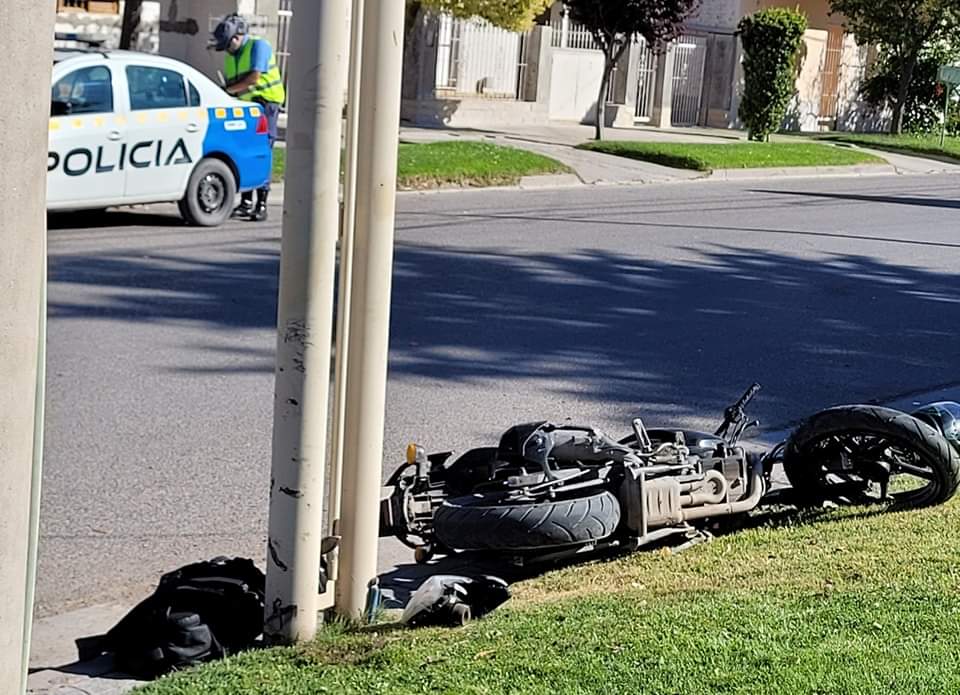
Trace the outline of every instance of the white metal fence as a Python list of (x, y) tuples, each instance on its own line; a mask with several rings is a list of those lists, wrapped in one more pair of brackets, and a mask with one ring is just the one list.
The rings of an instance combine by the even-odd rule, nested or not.
[[(573, 50), (602, 50), (589, 29), (584, 26), (569, 20), (566, 15), (559, 19), (551, 22), (551, 44), (553, 48)], [(619, 67), (615, 66), (610, 78), (607, 89), (606, 100), (608, 104), (618, 103), (616, 96), (619, 80), (617, 75)]]
[(645, 40), (641, 39), (638, 47), (640, 51), (638, 70), (637, 96), (635, 118), (643, 122), (648, 121), (652, 118), (655, 94), (657, 71), (656, 53), (647, 45)]
[(676, 126), (690, 126), (697, 125), (699, 121), (707, 47), (707, 36), (683, 35), (672, 46), (675, 53), (672, 81), (672, 123)]
[(589, 29), (582, 25), (571, 21), (565, 14), (562, 18), (551, 22), (552, 33), (551, 45), (555, 48), (590, 50), (600, 50), (600, 46), (595, 40)]
[(523, 52), (526, 35), (504, 30), (480, 19), (460, 20), (444, 14), (440, 19), (437, 49), (436, 85), (438, 89), (460, 94), (478, 95), (493, 98), (517, 99), (524, 78), (525, 64)]

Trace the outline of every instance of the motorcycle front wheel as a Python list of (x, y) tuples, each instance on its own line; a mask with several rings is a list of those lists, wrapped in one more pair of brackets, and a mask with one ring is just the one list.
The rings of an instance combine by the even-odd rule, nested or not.
[(852, 503), (893, 502), (897, 508), (917, 508), (940, 504), (952, 498), (960, 485), (960, 456), (936, 430), (906, 413), (882, 407), (857, 405), (836, 407), (819, 412), (803, 423), (787, 441), (783, 462), (785, 473), (795, 491), (797, 502), (802, 505), (814, 505), (830, 500)]

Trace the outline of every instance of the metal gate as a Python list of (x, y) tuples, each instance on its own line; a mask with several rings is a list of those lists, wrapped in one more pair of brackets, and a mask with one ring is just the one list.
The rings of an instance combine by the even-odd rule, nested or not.
[(684, 35), (671, 47), (675, 53), (672, 84), (672, 126), (692, 126), (699, 125), (704, 73), (708, 39), (704, 36)]
[(276, 55), (278, 67), (280, 71), (286, 88), (287, 84), (287, 68), (289, 60), (290, 23), (293, 15), (293, 0), (280, 0), (278, 14), (278, 26)]
[(829, 27), (827, 43), (823, 61), (820, 105), (819, 116), (821, 122), (828, 123), (835, 120), (838, 115), (840, 75), (841, 70), (844, 36), (843, 27)]
[(642, 38), (638, 46), (640, 53), (638, 69), (638, 82), (635, 121), (647, 122), (652, 118), (657, 72), (657, 64), (656, 55)]
[(447, 89), (456, 90), (458, 86), (457, 76), (459, 71), (461, 34), (461, 23), (445, 15), (440, 17), (438, 30), (436, 76), (436, 87), (440, 89)]

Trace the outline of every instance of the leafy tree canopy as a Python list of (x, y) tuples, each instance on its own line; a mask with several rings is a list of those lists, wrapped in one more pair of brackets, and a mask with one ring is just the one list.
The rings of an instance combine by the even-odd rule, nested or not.
[(831, 0), (832, 12), (844, 14), (845, 26), (854, 33), (861, 43), (882, 44), (894, 50), (915, 46), (921, 47), (927, 42), (933, 39), (941, 28), (956, 26), (960, 15), (960, 0)]
[(534, 20), (553, 4), (553, 0), (422, 0), (422, 6), (440, 12), (449, 13), (457, 17), (466, 18), (477, 16), (503, 28), (516, 31), (522, 31), (530, 28)]
[(659, 49), (680, 34), (685, 20), (700, 4), (700, 0), (563, 0), (572, 20), (588, 27), (605, 51), (630, 40), (635, 36), (643, 36), (649, 45)]
[(956, 32), (960, 23), (960, 0), (830, 0), (832, 12), (844, 14), (846, 28), (854, 33), (860, 43), (881, 45), (887, 57), (886, 70), (896, 78), (896, 87), (891, 96), (893, 103), (893, 132), (901, 133), (904, 123), (904, 114), (915, 72), (923, 52), (930, 44)]

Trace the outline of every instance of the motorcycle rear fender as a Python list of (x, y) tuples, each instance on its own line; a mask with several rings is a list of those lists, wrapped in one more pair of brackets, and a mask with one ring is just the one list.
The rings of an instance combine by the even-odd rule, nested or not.
[(928, 404), (913, 412), (912, 416), (933, 427), (950, 442), (960, 453), (960, 404), (950, 401), (943, 401)]
[(406, 524), (403, 504), (404, 496), (395, 487), (389, 495), (381, 500), (380, 505), (379, 538), (395, 536), (406, 531)]

